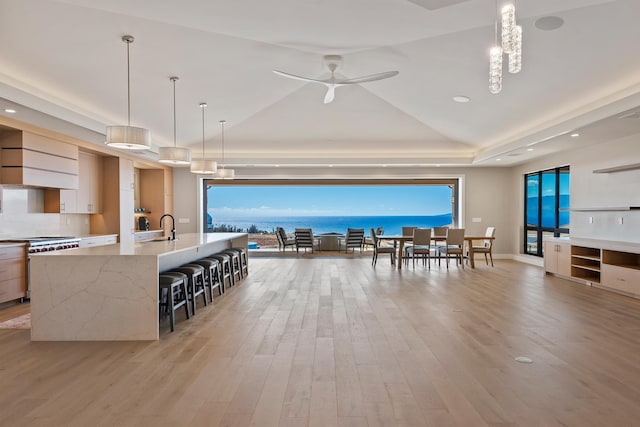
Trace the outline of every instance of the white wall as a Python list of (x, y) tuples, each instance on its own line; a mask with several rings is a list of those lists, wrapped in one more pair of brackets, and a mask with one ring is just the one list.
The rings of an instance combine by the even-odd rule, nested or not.
[[(249, 178), (267, 178), (271, 179), (290, 178), (313, 178), (320, 179), (337, 178), (368, 179), (391, 178), (427, 178), (462, 177), (463, 186), (462, 215), (462, 224), (470, 233), (483, 235), (488, 226), (496, 226), (496, 240), (493, 253), (500, 254), (513, 254), (514, 230), (516, 226), (515, 212), (521, 200), (514, 201), (512, 197), (514, 193), (510, 168), (475, 168), (432, 168), (420, 171), (403, 169), (391, 170), (391, 168), (366, 170), (361, 168), (351, 170), (336, 168), (321, 173), (316, 169), (286, 169), (281, 170), (253, 168), (241, 171), (236, 169), (236, 179)], [(178, 233), (196, 232), (198, 228), (199, 198), (199, 176), (190, 173), (188, 169), (175, 168), (174, 173), (174, 207)], [(190, 223), (179, 223), (178, 218), (188, 219)], [(472, 222), (472, 218), (482, 218), (480, 223)]]
[[(640, 163), (640, 136), (631, 136), (556, 154), (513, 168), (511, 180), (518, 183), (514, 199), (519, 201), (517, 214), (518, 228), (514, 242), (515, 248), (522, 248), (524, 220), (523, 204), (524, 194), (524, 173), (570, 165), (571, 183), (571, 208), (604, 208), (600, 211), (572, 211), (570, 235), (576, 237), (602, 239), (636, 243), (640, 242), (640, 211), (611, 211), (606, 208), (619, 207), (640, 206), (640, 170), (603, 174), (592, 173), (597, 169)], [(623, 225), (617, 223), (618, 218), (622, 218)], [(594, 220), (589, 224), (589, 216)]]
[(61, 214), (43, 213), (44, 193), (41, 189), (9, 188), (0, 186), (0, 196), (2, 200), (2, 211), (0, 215), (0, 238), (30, 237), (37, 236), (80, 236), (89, 234), (89, 216), (78, 214)]

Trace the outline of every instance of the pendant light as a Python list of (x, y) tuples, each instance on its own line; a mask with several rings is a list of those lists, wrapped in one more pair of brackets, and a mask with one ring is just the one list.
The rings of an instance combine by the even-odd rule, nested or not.
[(205, 123), (204, 110), (207, 105), (206, 103), (199, 103), (202, 111), (202, 159), (194, 159), (191, 164), (191, 172), (198, 174), (212, 174), (216, 173), (217, 169), (217, 163), (213, 160), (205, 158), (204, 146), (205, 140)]
[(173, 137), (174, 147), (159, 147), (159, 162), (174, 165), (188, 165), (191, 161), (191, 151), (187, 148), (177, 147), (176, 142), (176, 106), (175, 85), (179, 77), (170, 77), (170, 79), (173, 83)]
[(221, 128), (221, 133), (222, 145), (221, 143), (222, 151), (222, 159), (221, 164), (214, 176), (215, 179), (226, 179), (230, 180), (234, 179), (235, 175), (235, 171), (233, 169), (229, 169), (225, 168), (224, 160), (224, 126), (227, 120), (220, 120)]
[(108, 126), (106, 130), (106, 139), (105, 144), (111, 147), (129, 150), (145, 150), (151, 148), (151, 135), (150, 130), (142, 128), (130, 126), (130, 76), (129, 53), (129, 45), (134, 42), (134, 37), (129, 35), (124, 35), (121, 40), (127, 45), (127, 106), (128, 110), (127, 119), (127, 125), (116, 125)]

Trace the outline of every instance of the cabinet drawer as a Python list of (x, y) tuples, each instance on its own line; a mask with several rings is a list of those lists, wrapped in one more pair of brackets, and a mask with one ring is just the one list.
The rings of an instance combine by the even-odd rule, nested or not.
[(640, 295), (640, 270), (636, 269), (617, 266), (606, 264), (601, 265), (601, 285), (613, 289), (636, 295)]
[(17, 258), (13, 259), (0, 260), (0, 281), (17, 278), (24, 277), (26, 276), (26, 271), (24, 258)]
[(0, 247), (0, 260), (19, 258), (25, 258), (25, 246), (12, 246), (10, 247)]
[(117, 243), (117, 237), (115, 236), (109, 236), (104, 238), (104, 245), (113, 244)]
[(0, 281), (0, 303), (18, 299), (21, 298), (26, 297), (26, 282), (24, 278), (17, 278), (13, 279)]

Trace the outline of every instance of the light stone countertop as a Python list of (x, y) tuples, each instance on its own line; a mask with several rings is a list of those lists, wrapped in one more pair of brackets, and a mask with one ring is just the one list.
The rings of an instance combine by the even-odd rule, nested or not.
[(563, 237), (559, 238), (551, 237), (546, 237), (544, 241), (556, 241), (560, 243), (565, 243), (577, 246), (582, 246), (602, 249), (621, 252), (636, 253), (640, 253), (640, 243), (630, 242), (613, 241), (600, 239), (594, 239), (575, 237)]
[(131, 244), (115, 244), (82, 248), (78, 248), (33, 254), (33, 256), (65, 256), (74, 255), (81, 256), (102, 255), (106, 256), (121, 255), (137, 255), (150, 256), (154, 255), (161, 256), (189, 250), (210, 244), (237, 238), (243, 236), (247, 236), (247, 233), (190, 233), (186, 234), (179, 234), (174, 242), (166, 239), (140, 242), (136, 242)]

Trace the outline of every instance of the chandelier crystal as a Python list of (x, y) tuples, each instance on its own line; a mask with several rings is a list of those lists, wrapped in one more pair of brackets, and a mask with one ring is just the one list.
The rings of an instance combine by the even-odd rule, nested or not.
[(513, 51), (509, 55), (509, 73), (517, 73), (521, 71), (522, 65), (522, 26), (515, 26), (512, 36), (513, 40)]
[[(498, 0), (496, 0), (496, 12), (497, 16), (494, 33), (495, 37), (495, 44), (490, 50), (490, 57), (489, 92), (496, 95), (502, 91), (502, 77), (503, 55), (508, 55), (508, 71), (511, 73), (517, 73), (521, 71), (522, 67), (522, 27), (516, 24), (515, 7), (515, 3), (508, 3), (503, 6), (498, 14)], [(499, 22), (501, 39), (498, 43), (498, 28)]]
[(502, 89), (502, 74), (503, 50), (500, 46), (496, 46), (492, 47), (490, 51), (490, 68), (489, 85), (489, 89), (492, 94), (498, 94)]
[(216, 173), (217, 169), (217, 164), (214, 160), (208, 159), (205, 156), (204, 148), (205, 136), (205, 123), (204, 110), (207, 105), (206, 103), (200, 103), (200, 107), (202, 111), (202, 159), (194, 159), (191, 163), (190, 172), (198, 174), (212, 174)]

